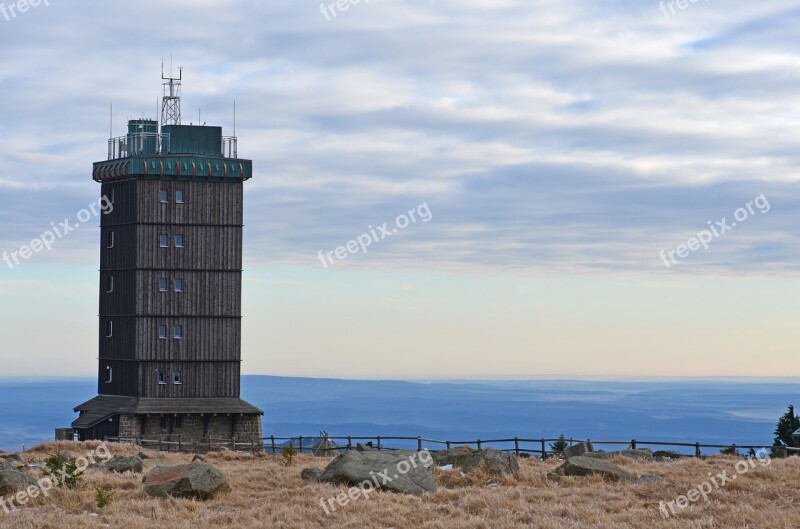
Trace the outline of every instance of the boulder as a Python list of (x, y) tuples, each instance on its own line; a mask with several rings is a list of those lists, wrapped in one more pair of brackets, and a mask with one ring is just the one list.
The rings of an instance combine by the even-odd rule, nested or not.
[(4, 496), (36, 484), (36, 481), (25, 474), (24, 473), (13, 468), (10, 463), (0, 466), (0, 495)]
[(305, 481), (319, 482), (321, 477), (323, 473), (323, 469), (313, 468), (307, 468), (302, 470), (301, 475), (301, 479)]
[(433, 454), (433, 459), (437, 466), (443, 466), (452, 465), (467, 474), (472, 472), (484, 466), (492, 475), (499, 475), (516, 474), (520, 468), (515, 456), (492, 448), (480, 450), (473, 450), (468, 447), (461, 447)]
[(351, 451), (340, 455), (331, 462), (320, 477), (320, 481), (337, 484), (343, 483), (355, 486), (370, 483), (372, 487), (407, 494), (419, 495), (437, 490), (432, 470), (433, 464), (427, 453), (408, 451)]
[(563, 454), (565, 459), (569, 459), (576, 456), (582, 456), (586, 454), (593, 453), (593, 447), (591, 442), (581, 442), (565, 448)]
[(457, 459), (473, 451), (469, 446), (463, 446), (440, 451), (431, 452), (435, 464), (438, 466), (454, 465), (456, 460)]
[(125, 472), (140, 473), (143, 471), (143, 460), (138, 456), (132, 456), (130, 457), (116, 457), (104, 465), (109, 472), (116, 473), (127, 473)]
[(627, 450), (607, 452), (596, 452), (584, 454), (583, 456), (601, 459), (611, 459), (618, 456), (636, 459), (652, 460), (654, 459), (652, 451), (645, 449), (627, 449)]
[(556, 473), (568, 476), (578, 476), (599, 475), (608, 480), (615, 481), (635, 481), (635, 477), (620, 467), (608, 461), (599, 459), (581, 456), (575, 456), (566, 460), (566, 462), (557, 469)]
[(143, 460), (150, 459), (150, 457), (146, 454), (145, 453), (140, 451), (137, 455), (138, 455), (139, 458)]
[(214, 466), (203, 463), (191, 463), (191, 464), (169, 467), (156, 467), (146, 475), (143, 482), (145, 492), (149, 495), (157, 497), (186, 497), (204, 500), (212, 498), (217, 493), (231, 490), (223, 473)]
[(195, 454), (192, 459), (192, 462), (205, 462), (206, 460), (205, 456), (204, 456), (200, 454)]

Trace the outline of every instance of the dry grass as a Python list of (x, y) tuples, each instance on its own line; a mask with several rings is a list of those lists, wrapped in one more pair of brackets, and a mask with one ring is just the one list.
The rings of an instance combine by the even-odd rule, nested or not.
[[(607, 483), (598, 478), (573, 478), (549, 479), (546, 474), (560, 464), (556, 461), (522, 460), (518, 478), (493, 478), (483, 473), (464, 478), (457, 472), (437, 472), (440, 491), (421, 498), (379, 492), (366, 499), (360, 499), (328, 516), (320, 506), (320, 499), (334, 496), (347, 488), (301, 481), (300, 472), (303, 467), (325, 467), (327, 460), (298, 455), (294, 468), (283, 467), (280, 457), (221, 453), (208, 455), (208, 462), (220, 467), (228, 476), (232, 491), (207, 502), (153, 499), (143, 494), (140, 475), (111, 475), (91, 470), (78, 490), (59, 490), (34, 505), (8, 515), (0, 511), (0, 528), (29, 529), (76, 529), (97, 528), (152, 529), (156, 527), (183, 529), (341, 528), (346, 529), (504, 529), (530, 527), (546, 529), (599, 528), (743, 528), (800, 529), (800, 458), (773, 461), (771, 466), (755, 468), (735, 482), (713, 493), (708, 503), (698, 502), (670, 520), (663, 520), (658, 510), (659, 501), (671, 501), (707, 479), (709, 474), (733, 470), (738, 458), (724, 456), (671, 462), (614, 461), (633, 473), (661, 475), (665, 482), (643, 484)], [(23, 456), (26, 463), (37, 463), (59, 448), (79, 455), (95, 445), (63, 443), (35, 448)], [(105, 485), (116, 490), (114, 503), (100, 511), (94, 504), (94, 490)], [(113, 444), (112, 453), (125, 456), (139, 452), (139, 448)], [(186, 462), (191, 455), (170, 456), (169, 460)]]

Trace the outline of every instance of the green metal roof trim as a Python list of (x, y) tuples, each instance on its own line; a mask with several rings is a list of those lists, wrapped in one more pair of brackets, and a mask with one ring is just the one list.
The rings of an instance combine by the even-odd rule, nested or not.
[(93, 180), (100, 182), (104, 182), (127, 179), (133, 177), (140, 177), (160, 179), (239, 181), (252, 179), (252, 161), (238, 158), (224, 158), (217, 156), (189, 155), (170, 155), (168, 156), (139, 156), (93, 163)]

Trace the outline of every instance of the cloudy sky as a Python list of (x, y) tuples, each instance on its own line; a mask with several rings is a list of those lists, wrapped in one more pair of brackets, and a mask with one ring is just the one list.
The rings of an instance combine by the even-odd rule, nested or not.
[[(523, 377), (562, 374), (601, 376), (800, 375), (799, 241), (800, 83), (799, 7), (789, 0), (702, 0), (683, 9), (653, 0), (572, 1), (504, 0), (373, 0), (324, 8), (312, 0), (227, 1), (185, 0), (120, 2), (50, 0), (21, 13), (7, 0), (0, 27), (0, 251), (13, 252), (98, 198), (99, 188), (91, 179), (91, 162), (106, 159), (110, 103), (114, 105), (113, 135), (123, 135), (125, 119), (155, 116), (163, 60), (184, 68), (183, 122), (219, 124), (231, 135), (235, 100), (240, 155), (254, 160), (255, 177), (245, 185), (244, 372), (280, 375), (413, 378)], [(90, 375), (96, 371), (99, 231), (96, 218), (14, 268), (0, 262), (2, 375)], [(323, 267), (320, 256), (384, 223), (395, 228), (397, 217), (424, 203), (432, 214), (362, 251)], [(708, 249), (688, 242), (705, 229)]]

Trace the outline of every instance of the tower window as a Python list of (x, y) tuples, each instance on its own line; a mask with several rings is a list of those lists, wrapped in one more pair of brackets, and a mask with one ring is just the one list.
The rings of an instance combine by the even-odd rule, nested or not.
[(113, 379), (113, 371), (112, 367), (108, 366), (106, 366), (106, 378), (105, 382), (108, 383), (112, 383)]
[(162, 248), (167, 248), (169, 243), (169, 239), (167, 235), (162, 233), (159, 237), (159, 246)]
[(175, 202), (178, 204), (183, 204), (184, 202), (184, 191), (182, 190), (176, 190), (175, 195)]
[(165, 371), (159, 371), (158, 376), (158, 384), (161, 385), (165, 385), (167, 384)]
[(109, 320), (108, 322), (107, 320), (106, 337), (110, 339), (113, 335), (113, 321)]
[(173, 335), (174, 339), (182, 339), (183, 337), (183, 326), (179, 325), (175, 325)]
[(175, 247), (180, 248), (184, 247), (184, 236), (181, 234), (176, 234), (175, 237)]
[(160, 278), (159, 281), (159, 291), (162, 292), (166, 292), (168, 289), (168, 280), (165, 278)]
[(115, 239), (114, 232), (109, 230), (107, 238), (107, 248), (112, 248), (114, 247)]
[(114, 288), (114, 276), (112, 275), (108, 275), (106, 279), (106, 292), (109, 293), (113, 292)]
[(183, 292), (183, 280), (179, 278), (174, 280), (174, 291), (179, 293)]
[(180, 371), (175, 371), (173, 374), (173, 384), (178, 384), (176, 385), (182, 384), (182, 375)]
[(161, 339), (166, 339), (167, 337), (167, 326), (165, 325), (159, 325), (158, 328), (158, 338)]
[(160, 203), (168, 203), (168, 191), (164, 189), (161, 189), (159, 195), (159, 199)]

